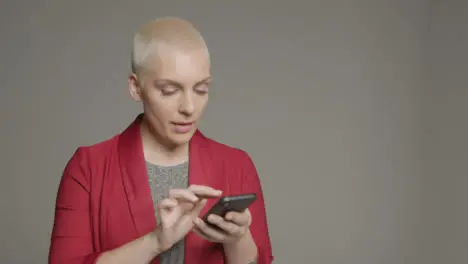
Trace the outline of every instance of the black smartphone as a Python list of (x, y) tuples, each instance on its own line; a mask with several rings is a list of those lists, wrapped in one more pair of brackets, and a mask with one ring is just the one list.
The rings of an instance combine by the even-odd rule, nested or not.
[(254, 192), (250, 194), (247, 194), (231, 196), (225, 196), (219, 199), (205, 215), (202, 219), (209, 225), (213, 227), (211, 223), (209, 223), (207, 219), (210, 214), (214, 214), (223, 217), (230, 211), (241, 212), (248, 208), (257, 198), (257, 196)]

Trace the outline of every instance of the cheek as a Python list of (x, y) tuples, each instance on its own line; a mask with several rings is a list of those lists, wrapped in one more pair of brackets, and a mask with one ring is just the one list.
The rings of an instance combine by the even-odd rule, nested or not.
[(153, 98), (149, 97), (144, 103), (145, 105), (145, 109), (146, 111), (151, 113), (156, 119), (164, 121), (170, 120), (171, 118), (174, 114), (174, 112), (177, 112), (177, 102), (174, 101), (176, 100), (171, 100), (154, 97)]
[(171, 119), (174, 115), (174, 106), (170, 104), (166, 104), (159, 103), (155, 104), (152, 104), (149, 106), (150, 110), (153, 114), (156, 117), (160, 120), (162, 120), (166, 121)]
[(197, 98), (196, 103), (198, 112), (202, 113), (204, 109), (205, 109), (208, 102), (208, 97), (207, 95), (202, 97)]

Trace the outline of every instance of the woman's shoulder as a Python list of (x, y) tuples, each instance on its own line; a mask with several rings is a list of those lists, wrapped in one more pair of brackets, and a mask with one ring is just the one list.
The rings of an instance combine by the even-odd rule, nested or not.
[(82, 166), (89, 166), (95, 163), (100, 161), (98, 160), (104, 160), (109, 158), (109, 156), (115, 153), (117, 142), (118, 136), (113, 136), (113, 137), (94, 143), (86, 145), (81, 145), (76, 148), (69, 161), (67, 165), (72, 166), (75, 164), (79, 164)]
[(245, 150), (239, 147), (234, 146), (208, 137), (204, 137), (205, 143), (211, 155), (212, 156), (225, 161), (233, 161), (238, 164), (244, 162), (250, 163), (251, 159), (249, 153)]

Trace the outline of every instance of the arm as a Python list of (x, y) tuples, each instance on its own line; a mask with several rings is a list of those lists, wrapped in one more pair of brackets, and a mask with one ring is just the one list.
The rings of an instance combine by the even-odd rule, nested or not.
[(258, 249), (252, 236), (251, 232), (246, 233), (240, 240), (233, 243), (227, 244), (224, 245), (224, 249), (226, 258), (227, 259), (227, 263), (232, 264), (258, 264)]
[(230, 264), (271, 264), (273, 260), (272, 251), (269, 234), (263, 192), (257, 171), (253, 162), (246, 152), (242, 152), (239, 164), (243, 166), (240, 179), (241, 185), (240, 189), (242, 193), (257, 193), (257, 201), (253, 203), (249, 209), (252, 217), (252, 221), (249, 232), (241, 239), (235, 243), (227, 245), (224, 245), (224, 249), (227, 261)]
[(99, 258), (95, 264), (125, 264), (129, 263), (136, 264), (145, 264), (149, 263), (155, 257), (162, 252), (158, 249), (158, 241), (155, 234), (150, 233), (142, 237), (126, 244), (116, 249), (109, 251), (103, 253)]
[(49, 264), (105, 264), (109, 263), (116, 264), (122, 263), (143, 264), (149, 263), (153, 258), (159, 254), (157, 239), (155, 234), (151, 233), (126, 244), (119, 248), (106, 252), (96, 252), (94, 247), (90, 211), (90, 180), (89, 169), (83, 149), (78, 149), (68, 163), (62, 176), (57, 196), (55, 211), (55, 216), (49, 253)]

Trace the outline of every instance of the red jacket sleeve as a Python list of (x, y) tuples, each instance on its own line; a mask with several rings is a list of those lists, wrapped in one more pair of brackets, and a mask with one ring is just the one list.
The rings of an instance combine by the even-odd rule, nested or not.
[(83, 148), (79, 148), (74, 154), (65, 167), (60, 183), (56, 200), (54, 221), (49, 252), (49, 264), (95, 264), (99, 254), (94, 251), (91, 225), (90, 208), (90, 169), (87, 163)]
[(256, 168), (252, 160), (248, 154), (244, 152), (242, 166), (243, 164), (242, 175), (242, 188), (244, 193), (257, 193), (257, 200), (249, 207), (252, 217), (252, 221), (250, 229), (258, 249), (258, 264), (271, 264), (274, 258), (272, 252), (271, 244), (268, 227), (264, 198), (260, 180)]

